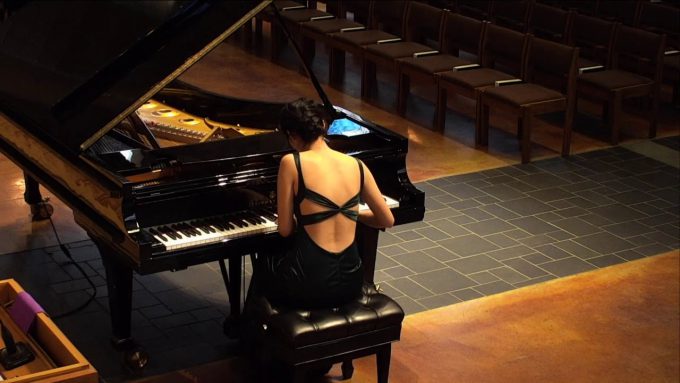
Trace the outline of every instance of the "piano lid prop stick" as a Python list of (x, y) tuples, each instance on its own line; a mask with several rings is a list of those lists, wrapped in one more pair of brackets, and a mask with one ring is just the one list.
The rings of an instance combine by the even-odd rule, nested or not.
[(16, 342), (9, 329), (0, 320), (0, 331), (2, 339), (6, 347), (0, 350), (0, 362), (5, 370), (11, 370), (35, 360), (35, 355), (25, 343), (21, 342)]

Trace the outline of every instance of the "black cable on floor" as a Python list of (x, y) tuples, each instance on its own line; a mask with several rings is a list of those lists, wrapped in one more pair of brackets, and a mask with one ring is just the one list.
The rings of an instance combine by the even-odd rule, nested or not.
[(75, 266), (80, 272), (90, 285), (93, 291), (89, 298), (83, 303), (73, 309), (67, 311), (56, 315), (51, 315), (51, 319), (57, 319), (61, 318), (66, 317), (82, 310), (90, 304), (96, 297), (97, 292), (96, 287), (85, 271), (82, 268), (73, 258), (69, 250), (61, 241), (53, 221), (51, 217), (49, 217), (49, 220), (58, 243), (61, 249), (69, 260), (66, 264), (71, 264)]

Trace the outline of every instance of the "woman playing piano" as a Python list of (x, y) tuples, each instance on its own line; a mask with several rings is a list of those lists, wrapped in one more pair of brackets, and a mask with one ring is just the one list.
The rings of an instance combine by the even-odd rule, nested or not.
[[(338, 305), (356, 297), (361, 291), (363, 280), (362, 264), (355, 241), (355, 230), (357, 221), (376, 228), (391, 227), (394, 223), (393, 215), (386, 204), (369, 169), (359, 160), (329, 148), (325, 140), (327, 124), (323, 107), (310, 100), (300, 99), (285, 106), (281, 112), (280, 129), (287, 135), (290, 145), (297, 151), (283, 157), (280, 164), (277, 183), (278, 230), (281, 236), (289, 238), (290, 244), (288, 249), (278, 254), (269, 254), (259, 259), (259, 268), (264, 274), (265, 292), (270, 299), (280, 301), (290, 306), (308, 308)], [(365, 202), (371, 210), (359, 211), (359, 201)]]

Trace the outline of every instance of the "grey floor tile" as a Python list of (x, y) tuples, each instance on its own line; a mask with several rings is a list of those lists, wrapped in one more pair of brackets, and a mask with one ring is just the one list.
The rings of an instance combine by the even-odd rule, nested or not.
[(552, 275), (546, 275), (527, 280), (523, 282), (521, 282), (514, 284), (515, 288), (519, 288), (532, 285), (552, 280), (557, 278), (556, 277)]
[(500, 200), (490, 195), (486, 195), (486, 196), (477, 197), (474, 199), (483, 205), (494, 204), (492, 203), (500, 202)]
[(395, 256), (392, 259), (416, 273), (420, 273), (433, 270), (440, 269), (446, 267), (443, 263), (428, 255), (423, 252), (419, 251)]
[(555, 246), (579, 258), (584, 259), (592, 258), (602, 254), (600, 254), (571, 240), (556, 242)]
[(491, 269), (489, 272), (498, 277), (502, 280), (510, 284), (512, 284), (524, 281), (528, 279), (526, 276), (520, 273), (509, 267), (506, 266), (494, 269)]
[(644, 256), (650, 256), (662, 254), (672, 249), (668, 247), (660, 244), (650, 244), (633, 249), (638, 253)]
[(555, 213), (565, 218), (583, 216), (589, 213), (589, 211), (579, 207), (569, 207), (571, 208), (562, 209), (555, 211)]
[(618, 257), (628, 261), (644, 258), (644, 255), (641, 254), (634, 250), (627, 250), (614, 254)]
[(585, 209), (588, 209), (593, 207), (600, 206), (599, 205), (589, 200), (585, 199), (581, 197), (574, 197), (566, 200), (569, 203), (573, 206)]
[(374, 273), (374, 281), (376, 284), (380, 284), (380, 283), (392, 280), (393, 279), (395, 279), (392, 277), (384, 271), (382, 270), (376, 270)]
[[(627, 205), (645, 202), (656, 198), (642, 191), (636, 190), (632, 190), (630, 191), (626, 191), (608, 196), (619, 203)], [(621, 188), (617, 188), (617, 190), (622, 190)]]
[(462, 301), (466, 301), (475, 299), (480, 298), (484, 296), (483, 294), (471, 288), (467, 288), (469, 289), (463, 289), (450, 293)]
[(507, 185), (495, 185), (487, 187), (480, 189), (489, 195), (493, 196), (498, 199), (502, 201), (506, 201), (513, 200), (525, 197), (525, 193)]
[(657, 215), (651, 216), (647, 218), (641, 219), (636, 222), (638, 222), (645, 225), (654, 227), (657, 226), (669, 223), (678, 224), (679, 220), (677, 214), (662, 213)]
[(500, 261), (520, 257), (524, 255), (530, 254), (534, 252), (534, 250), (526, 246), (522, 245), (516, 245), (518, 246), (507, 247), (492, 251), (487, 252), (486, 255), (494, 259)]
[(596, 268), (596, 267), (578, 258), (574, 257), (569, 257), (571, 258), (567, 258), (545, 263), (540, 267), (557, 276), (562, 277), (578, 273), (592, 270)]
[(460, 256), (440, 246), (427, 249), (421, 251), (426, 254), (441, 262), (447, 262), (456, 259), (460, 258)]
[(574, 207), (574, 204), (569, 200), (571, 199), (565, 199), (563, 200), (557, 200), (549, 202), (547, 204), (554, 208), (552, 209), (559, 210), (566, 209)]
[(519, 217), (519, 215), (508, 210), (502, 207), (501, 207), (494, 203), (489, 205), (479, 207), (484, 211), (492, 215), (501, 219), (505, 219), (505, 220)]
[(563, 219), (564, 218), (558, 215), (553, 212), (545, 212), (547, 213), (543, 213), (535, 215), (535, 217), (549, 223), (551, 222), (558, 221)]
[(452, 237), (456, 237), (458, 236), (470, 234), (470, 232), (458, 224), (454, 223), (447, 219), (440, 219), (438, 220), (430, 221), (431, 226), (443, 232)]
[(500, 233), (506, 231), (514, 229), (515, 227), (507, 222), (497, 218), (489, 219), (473, 223), (462, 225), (462, 227), (477, 235), (482, 236), (486, 236), (492, 234)]
[(605, 226), (601, 227), (608, 232), (622, 238), (627, 238), (636, 236), (642, 234), (647, 234), (655, 230), (649, 226), (638, 223), (639, 221), (631, 221), (627, 222), (619, 223)]
[(621, 263), (625, 262), (625, 259), (619, 257), (613, 254), (608, 254), (610, 255), (605, 255), (589, 259), (586, 261), (592, 264), (599, 268), (601, 268)]
[(470, 274), (467, 276), (478, 284), (483, 284), (488, 283), (499, 280), (499, 277), (496, 276), (488, 271), (481, 271), (483, 272), (472, 273), (474, 274)]
[(532, 235), (523, 230), (519, 229), (515, 229), (517, 230), (513, 230), (503, 233), (505, 235), (512, 239), (519, 240), (527, 238), (532, 237)]
[(573, 194), (561, 188), (555, 187), (550, 188), (542, 189), (526, 193), (531, 197), (535, 198), (540, 201), (544, 202), (548, 202), (566, 199), (574, 196)]
[(399, 297), (404, 296), (404, 293), (392, 286), (391, 283), (393, 281), (387, 281), (379, 284), (378, 287), (381, 293), (382, 293), (394, 299), (398, 298)]
[(532, 216), (508, 220), (508, 223), (513, 225), (533, 235), (542, 234), (558, 230), (558, 228), (549, 223), (541, 220), (533, 216)]
[(502, 233), (497, 233), (499, 234), (495, 234), (489, 235), (484, 237), (485, 240), (489, 241), (502, 248), (507, 247), (511, 247), (516, 245), (519, 243), (513, 239)]
[(528, 197), (517, 199), (512, 201), (499, 203), (499, 206), (503, 207), (516, 213), (522, 216), (526, 216), (538, 214), (553, 210), (553, 208), (545, 203), (541, 202), (534, 198)]
[(475, 222), (476, 220), (470, 217), (463, 214), (453, 217), (447, 218), (452, 222), (460, 225), (472, 222)]
[(468, 208), (470, 209), (465, 209), (460, 211), (467, 216), (472, 218), (478, 221), (481, 220), (485, 220), (489, 219), (494, 218), (493, 216), (478, 208)]
[(443, 183), (442, 180), (444, 179), (438, 179), (430, 181), (417, 184), (417, 188), (425, 193), (426, 197), (430, 197), (440, 196), (448, 193), (441, 189), (441, 185), (442, 186), (449, 183), (447, 182)]
[(385, 232), (380, 233), (378, 239), (378, 247), (382, 247), (399, 243), (403, 242), (404, 241), (390, 232), (389, 231), (385, 231)]
[[(448, 207), (445, 209), (441, 209), (434, 211), (426, 211), (424, 216), (424, 220), (428, 222), (435, 220), (453, 217), (461, 214), (458, 211), (458, 210)], [(399, 226), (395, 226), (395, 228), (399, 228)]]
[(444, 293), (446, 294), (441, 294), (416, 300), (418, 303), (424, 306), (428, 309), (433, 309), (446, 306), (457, 303), (461, 302), (461, 300), (453, 295), (448, 293)]
[(507, 184), (507, 187), (508, 186), (516, 190), (524, 193), (538, 189), (537, 187), (520, 181), (515, 181)]
[(459, 183), (453, 183), (451, 184), (442, 186), (442, 189), (458, 198), (463, 199), (472, 198), (484, 195), (484, 192), (478, 189), (465, 184)]
[(390, 245), (388, 246), (383, 246), (379, 247), (379, 252), (386, 256), (390, 257), (395, 255), (402, 254), (407, 252), (407, 250), (398, 245)]
[(436, 228), (432, 227), (426, 227), (428, 228), (416, 229), (415, 232), (424, 237), (434, 241), (437, 241), (451, 237), (450, 235)]
[(428, 210), (435, 210), (442, 209), (448, 207), (445, 203), (440, 202), (432, 198), (426, 198), (425, 203), (425, 208)]
[(644, 236), (657, 242), (664, 245), (671, 247), (678, 247), (679, 236), (676, 234), (675, 236), (671, 236), (659, 231), (655, 231), (644, 235)]
[(486, 270), (502, 266), (502, 264), (490, 257), (484, 254), (480, 254), (451, 261), (447, 263), (447, 265), (460, 272), (464, 274), (469, 274), (476, 273), (480, 271)]
[(397, 265), (397, 266), (387, 268), (380, 270), (390, 276), (392, 280), (409, 276), (414, 274), (414, 271), (411, 270), (401, 265)]
[(406, 315), (414, 314), (426, 310), (426, 307), (417, 302), (411, 298), (406, 296), (394, 298), (394, 299), (403, 309)]
[(410, 231), (406, 231), (393, 234), (397, 237), (403, 241), (403, 242), (410, 241), (418, 239), (425, 237), (424, 236), (416, 231), (412, 230)]
[(531, 253), (520, 258), (529, 262), (534, 265), (539, 265), (546, 262), (552, 261), (553, 259), (543, 254), (537, 253)]
[(486, 181), (493, 185), (508, 183), (513, 181), (517, 178), (504, 174), (494, 176), (486, 178)]
[(399, 290), (407, 296), (415, 300), (426, 297), (433, 296), (432, 292), (410, 279), (406, 277), (402, 278), (399, 278), (389, 282), (391, 286)]
[(405, 242), (399, 245), (401, 247), (408, 251), (412, 251), (421, 250), (428, 248), (435, 247), (437, 244), (429, 239), (425, 238), (420, 238), (422, 239), (418, 239), (411, 241)]
[(573, 256), (573, 255), (564, 250), (559, 248), (552, 244), (548, 244), (550, 245), (545, 245), (536, 247), (535, 249), (553, 260), (561, 259), (566, 258)]
[(533, 247), (554, 243), (557, 241), (546, 234), (540, 234), (538, 235), (533, 235), (529, 237), (520, 239), (518, 241), (526, 246)]
[(627, 207), (621, 204), (611, 204), (613, 205), (608, 205), (590, 209), (591, 212), (600, 215), (609, 220), (617, 223), (646, 218), (646, 215), (636, 210)]
[(435, 200), (441, 203), (447, 204), (460, 201), (458, 198), (449, 194), (443, 194), (435, 196), (431, 196), (426, 193), (426, 196)]
[(556, 221), (552, 222), (553, 225), (565, 231), (577, 236), (587, 235), (603, 231), (599, 227), (592, 225), (585, 220), (581, 218), (577, 217), (571, 217)]
[(575, 235), (566, 231), (562, 230), (559, 230), (545, 234), (548, 236), (553, 239), (557, 241), (561, 241), (573, 238), (575, 237)]
[(463, 257), (465, 257), (498, 249), (498, 246), (486, 240), (475, 235), (466, 235), (441, 241), (437, 244)]
[(497, 281), (482, 285), (476, 286), (475, 285), (474, 289), (487, 296), (503, 292), (514, 289), (514, 286), (506, 282), (502, 281)]
[(439, 294), (469, 287), (476, 285), (475, 282), (462, 274), (450, 268), (446, 268), (415, 275), (409, 278), (436, 294)]
[(635, 245), (619, 237), (606, 232), (602, 232), (594, 234), (576, 238), (573, 239), (573, 241), (593, 250), (600, 254), (607, 254), (621, 251), (633, 248)]
[(383, 256), (378, 256), (377, 255), (376, 260), (375, 270), (383, 270), (394, 267), (398, 266), (400, 265), (389, 257)]

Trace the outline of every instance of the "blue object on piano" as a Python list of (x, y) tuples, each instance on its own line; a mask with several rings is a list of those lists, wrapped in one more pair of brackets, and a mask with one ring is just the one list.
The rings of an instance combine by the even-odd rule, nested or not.
[(369, 130), (365, 127), (347, 118), (343, 118), (341, 119), (337, 119), (332, 122), (328, 130), (327, 135), (343, 135), (349, 137), (365, 134), (369, 133)]

